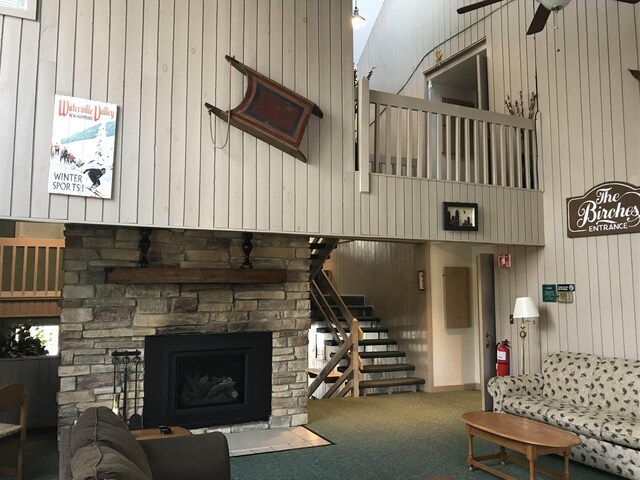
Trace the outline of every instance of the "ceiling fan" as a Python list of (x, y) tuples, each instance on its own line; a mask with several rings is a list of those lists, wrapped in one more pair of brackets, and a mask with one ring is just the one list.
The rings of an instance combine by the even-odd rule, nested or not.
[[(527, 36), (541, 32), (544, 28), (549, 17), (552, 11), (558, 11), (564, 8), (572, 0), (535, 0), (540, 4), (535, 13), (532, 21), (527, 31)], [(482, 1), (462, 7), (457, 10), (458, 14), (462, 14), (500, 2), (501, 0), (482, 0)], [(617, 0), (617, 1), (630, 4), (635, 4), (640, 2), (640, 0)]]

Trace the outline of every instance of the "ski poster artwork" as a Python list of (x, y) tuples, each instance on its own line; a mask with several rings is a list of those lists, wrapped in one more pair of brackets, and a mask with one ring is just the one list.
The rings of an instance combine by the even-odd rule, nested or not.
[(56, 95), (55, 100), (48, 186), (48, 193), (110, 199), (112, 196), (112, 185), (117, 109), (118, 105), (67, 96)]

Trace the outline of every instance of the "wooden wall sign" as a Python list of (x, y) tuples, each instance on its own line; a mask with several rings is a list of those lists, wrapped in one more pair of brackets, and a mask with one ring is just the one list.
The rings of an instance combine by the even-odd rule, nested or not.
[(640, 188), (625, 182), (606, 182), (593, 187), (584, 196), (567, 198), (567, 205), (568, 237), (580, 237), (640, 232)]
[(307, 158), (299, 151), (299, 146), (305, 131), (311, 112), (322, 119), (323, 114), (320, 108), (315, 104), (307, 99), (241, 63), (234, 58), (226, 55), (226, 60), (239, 71), (247, 76), (248, 86), (243, 99), (237, 107), (231, 110), (231, 115), (208, 103), (204, 105), (209, 111), (230, 124), (305, 162)]

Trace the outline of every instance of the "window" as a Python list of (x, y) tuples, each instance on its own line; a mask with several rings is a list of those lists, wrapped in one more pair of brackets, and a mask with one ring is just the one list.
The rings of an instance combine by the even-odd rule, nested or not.
[(8, 15), (25, 18), (26, 19), (35, 20), (37, 13), (37, 0), (0, 0), (0, 14), (4, 15)]

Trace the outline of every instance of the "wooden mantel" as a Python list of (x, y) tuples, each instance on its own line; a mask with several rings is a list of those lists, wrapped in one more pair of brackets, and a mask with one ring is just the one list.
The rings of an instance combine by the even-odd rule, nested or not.
[(118, 284), (240, 284), (279, 283), (287, 282), (287, 269), (239, 269), (205, 268), (154, 267), (147, 268), (131, 267), (115, 267), (107, 270), (107, 282)]

